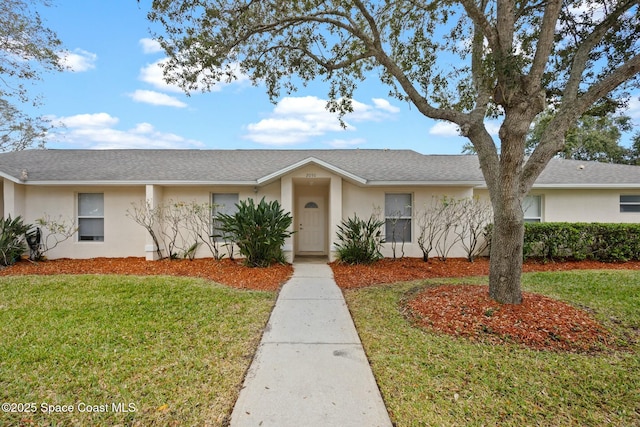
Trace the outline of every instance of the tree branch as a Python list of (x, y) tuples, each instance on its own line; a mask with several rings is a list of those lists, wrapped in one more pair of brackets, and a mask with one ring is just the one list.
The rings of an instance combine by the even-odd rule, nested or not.
[(592, 86), (583, 94), (575, 99), (564, 100), (557, 115), (552, 119), (542, 135), (539, 143), (527, 162), (523, 171), (523, 177), (520, 190), (526, 193), (533, 184), (538, 176), (546, 166), (552, 157), (556, 155), (564, 147), (564, 136), (570, 126), (592, 106), (595, 102), (608, 94), (632, 77), (640, 72), (640, 55), (636, 55)]
[(638, 3), (638, 0), (624, 0), (618, 7), (593, 29), (585, 39), (580, 42), (573, 59), (568, 81), (563, 92), (563, 99), (573, 100), (578, 97), (582, 77), (587, 65), (591, 51), (599, 44), (608, 31), (617, 22), (619, 17)]
[(474, 23), (476, 25), (481, 29), (492, 51), (496, 52), (500, 51), (499, 37), (495, 29), (490, 23), (485, 15), (485, 11), (478, 8), (473, 0), (460, 0), (460, 3), (464, 8), (468, 15)]
[(536, 47), (536, 51), (532, 65), (529, 74), (530, 80), (530, 85), (534, 85), (537, 87), (529, 87), (529, 93), (535, 93), (539, 87), (546, 65), (555, 44), (555, 32), (558, 19), (562, 6), (562, 0), (550, 0), (546, 5), (538, 41)]

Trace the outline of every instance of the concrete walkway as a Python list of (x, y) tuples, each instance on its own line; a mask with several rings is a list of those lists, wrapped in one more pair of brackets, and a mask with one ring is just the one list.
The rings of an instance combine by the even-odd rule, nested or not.
[(329, 426), (392, 426), (390, 420), (340, 289), (336, 286), (330, 267), (325, 264), (295, 262), (293, 277), (283, 286), (255, 357), (248, 372), (241, 392), (232, 413), (230, 426), (234, 427), (257, 426), (270, 427)]

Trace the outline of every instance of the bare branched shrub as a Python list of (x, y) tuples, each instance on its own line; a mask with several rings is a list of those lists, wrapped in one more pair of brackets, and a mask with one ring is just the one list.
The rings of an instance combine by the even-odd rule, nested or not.
[(397, 259), (397, 250), (398, 242), (400, 242), (400, 258), (404, 258), (405, 254), (405, 244), (407, 239), (405, 237), (408, 229), (410, 230), (411, 222), (402, 217), (402, 213), (398, 211), (393, 213), (391, 216), (387, 216), (385, 223), (386, 227), (391, 229), (386, 229), (386, 236), (385, 240), (389, 243), (391, 243), (392, 253), (393, 258)]
[(460, 204), (460, 200), (444, 196), (439, 200), (440, 206), (440, 213), (439, 217), (440, 221), (440, 232), (435, 245), (435, 251), (441, 261), (446, 261), (451, 250), (459, 241), (459, 237), (456, 232), (456, 230), (459, 226), (461, 215)]
[(214, 206), (210, 203), (198, 203), (194, 201), (188, 205), (188, 214), (185, 218), (185, 227), (196, 237), (197, 241), (206, 246), (209, 250), (216, 261), (224, 258), (225, 254), (220, 249), (221, 243), (220, 236), (216, 234), (213, 223), (212, 214)]
[(188, 225), (195, 223), (193, 207), (196, 203), (194, 202), (189, 203), (187, 202), (170, 200), (160, 208), (160, 232), (163, 237), (163, 241), (168, 255), (171, 259), (184, 258), (194, 259), (200, 242), (196, 230)]
[(152, 238), (159, 258), (164, 258), (163, 249), (166, 256), (172, 259), (183, 258), (194, 259), (200, 245), (206, 245), (215, 260), (220, 260), (226, 255), (219, 249), (223, 245), (229, 245), (225, 240), (221, 242), (220, 237), (215, 235), (212, 213), (214, 206), (210, 203), (199, 203), (195, 201), (187, 202), (170, 200), (164, 204), (152, 208), (149, 202), (142, 201), (136, 204), (132, 204), (132, 208), (127, 211), (126, 215), (147, 230)]
[(30, 235), (34, 242), (29, 241), (30, 251), (29, 259), (33, 261), (38, 261), (44, 259), (47, 253), (55, 248), (61, 243), (69, 239), (79, 230), (76, 221), (72, 218), (64, 219), (61, 215), (55, 218), (46, 213), (40, 218), (36, 219), (35, 224), (37, 228), (35, 234)]
[(440, 234), (441, 220), (441, 205), (438, 199), (433, 197), (430, 205), (425, 204), (422, 210), (418, 211), (416, 215), (418, 235), (417, 242), (423, 254), (423, 261), (428, 263), (430, 254), (434, 249)]
[(467, 255), (467, 259), (472, 262), (487, 249), (490, 240), (486, 238), (485, 234), (487, 225), (491, 224), (492, 216), (492, 209), (491, 204), (487, 201), (481, 201), (478, 197), (459, 200), (459, 206), (460, 212), (459, 225), (455, 229), (456, 234)]
[(163, 258), (162, 250), (160, 242), (156, 233), (156, 231), (159, 227), (160, 215), (160, 208), (152, 208), (149, 201), (141, 201), (138, 203), (131, 203), (132, 207), (126, 211), (126, 216), (130, 218), (140, 225), (144, 227), (151, 236), (157, 254), (160, 259)]
[[(425, 205), (423, 209), (417, 213), (418, 244), (423, 253), (423, 260), (427, 262), (432, 251), (441, 260), (445, 262), (453, 248), (460, 242), (466, 248), (471, 246), (470, 253), (476, 254), (482, 251), (479, 238), (484, 226), (479, 229), (475, 221), (480, 221), (481, 214), (472, 208), (479, 209), (479, 205), (475, 206), (465, 199), (456, 199), (445, 196), (438, 197), (434, 196), (429, 205)], [(463, 236), (466, 240), (462, 243)], [(467, 258), (472, 259), (471, 254)], [(474, 238), (468, 235), (472, 234)]]

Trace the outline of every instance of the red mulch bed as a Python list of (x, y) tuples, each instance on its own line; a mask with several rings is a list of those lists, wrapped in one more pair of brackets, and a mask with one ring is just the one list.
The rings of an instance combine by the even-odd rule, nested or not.
[(250, 268), (242, 265), (241, 261), (234, 261), (227, 259), (216, 261), (210, 258), (190, 260), (171, 260), (147, 261), (143, 258), (131, 257), (127, 258), (62, 259), (51, 260), (35, 263), (23, 260), (14, 265), (0, 270), (0, 276), (15, 275), (90, 274), (158, 275), (185, 276), (202, 278), (210, 280), (236, 288), (256, 290), (275, 291), (291, 276), (293, 269), (291, 265), (274, 265), (268, 268)]
[[(489, 258), (480, 258), (472, 263), (462, 258), (449, 258), (444, 262), (437, 259), (431, 259), (426, 263), (418, 258), (404, 258), (402, 259), (384, 259), (370, 265), (351, 265), (335, 262), (331, 264), (336, 282), (343, 289), (355, 288), (377, 284), (433, 278), (446, 277), (458, 277), (487, 276), (489, 272)], [(575, 261), (549, 262), (545, 263), (534, 260), (528, 260), (523, 267), (523, 272), (550, 271), (560, 271), (582, 269), (640, 269), (640, 261), (620, 263), (606, 263), (595, 261)]]
[(446, 334), (465, 337), (470, 339), (494, 344), (515, 343), (539, 350), (556, 350), (575, 352), (595, 352), (613, 343), (614, 338), (586, 312), (559, 301), (537, 294), (523, 292), (523, 302), (519, 305), (510, 305), (498, 303), (489, 298), (487, 286), (476, 286), (444, 285), (425, 290), (407, 303), (410, 316), (419, 324)]

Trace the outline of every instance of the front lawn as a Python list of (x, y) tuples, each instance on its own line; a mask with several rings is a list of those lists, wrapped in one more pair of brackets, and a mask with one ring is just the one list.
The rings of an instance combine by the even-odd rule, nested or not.
[(407, 294), (415, 294), (416, 288), (446, 283), (469, 284), (486, 284), (486, 278), (456, 279), (436, 279), (392, 285), (385, 285), (345, 291), (345, 296), (392, 419), (399, 426), (463, 425), (468, 426), (496, 425), (507, 426), (535, 425), (540, 426), (574, 425), (579, 426), (619, 425), (640, 425), (640, 343), (640, 271), (581, 271), (524, 274), (525, 290), (551, 296), (587, 310), (616, 336), (623, 349), (589, 354), (580, 354), (532, 350), (519, 345), (490, 345), (453, 337), (412, 325), (402, 313)]
[(277, 293), (234, 290), (201, 279), (169, 277), (103, 276), (92, 275), (76, 276), (75, 275), (0, 277), (0, 401), (3, 405), (0, 422), (4, 425), (221, 425), (229, 415), (274, 303)]

